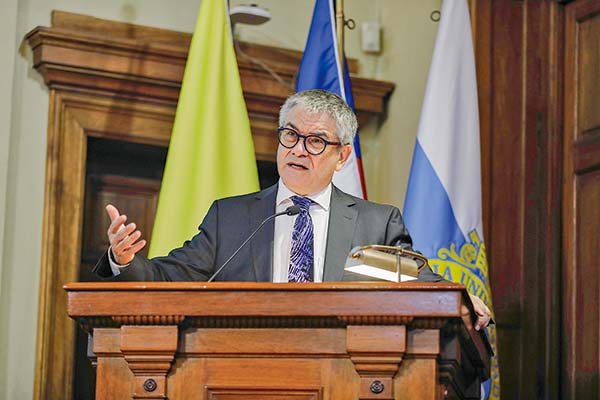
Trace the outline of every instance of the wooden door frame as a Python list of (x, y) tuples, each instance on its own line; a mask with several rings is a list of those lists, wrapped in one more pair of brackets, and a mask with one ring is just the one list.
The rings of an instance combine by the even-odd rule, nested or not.
[[(54, 398), (57, 393), (70, 393), (72, 389), (73, 363), (75, 336), (75, 323), (66, 315), (66, 293), (61, 289), (64, 283), (78, 281), (81, 252), (87, 147), (88, 137), (94, 137), (124, 140), (134, 142), (167, 146), (174, 113), (173, 106), (155, 105), (92, 96), (64, 91), (51, 90), (46, 171), (46, 184), (43, 231), (42, 264), (40, 287), (35, 392), (38, 399)], [(128, 122), (124, 124), (112, 122), (116, 115), (118, 120)], [(114, 130), (114, 126), (123, 126), (123, 131)]]

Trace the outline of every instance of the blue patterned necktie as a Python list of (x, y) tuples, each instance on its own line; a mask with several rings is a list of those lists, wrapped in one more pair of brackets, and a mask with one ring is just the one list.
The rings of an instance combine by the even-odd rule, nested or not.
[(312, 220), (309, 214), (309, 208), (312, 202), (309, 198), (297, 196), (293, 196), (291, 199), (295, 205), (300, 207), (301, 211), (296, 218), (292, 234), (290, 261), (288, 273), (288, 282), (309, 282), (313, 281), (313, 276), (314, 254), (313, 247), (314, 237)]

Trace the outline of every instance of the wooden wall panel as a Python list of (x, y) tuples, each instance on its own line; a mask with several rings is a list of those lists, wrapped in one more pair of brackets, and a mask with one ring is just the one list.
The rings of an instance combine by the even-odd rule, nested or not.
[(555, 1), (518, 1), (475, 1), (474, 16), (476, 58), (478, 78), (482, 154), (484, 220), (493, 299), (497, 320), (502, 398), (558, 398), (558, 357), (555, 350), (559, 342), (559, 311), (560, 187), (561, 142), (560, 119), (561, 108), (560, 87), (562, 26), (562, 6)]
[(502, 398), (553, 399), (599, 398), (600, 307), (598, 292), (600, 288), (600, 207), (600, 100), (600, 1), (584, 0), (569, 2), (539, 1), (501, 1), (477, 2), (475, 27), (476, 53), (480, 102), (483, 164), (485, 218), (493, 296), (497, 314), (502, 393)]
[(565, 21), (564, 126), (563, 225), (563, 277), (564, 285), (562, 293), (564, 299), (562, 352), (563, 356), (562, 394), (565, 399), (600, 398), (600, 259), (600, 192), (600, 0), (578, 0), (567, 5)]
[(558, 398), (559, 357), (555, 350), (559, 344), (560, 276), (560, 253), (555, 250), (560, 248), (560, 148), (561, 144), (560, 115), (560, 86), (562, 27), (560, 6), (555, 2), (544, 2), (532, 1), (526, 3), (524, 47), (524, 82), (523, 132), (524, 138), (523, 163), (524, 167), (523, 258), (523, 307), (521, 340), (523, 344), (521, 383), (521, 397), (526, 398)]
[(600, 164), (595, 172), (584, 174), (576, 180), (577, 201), (576, 206), (576, 219), (575, 270), (567, 272), (573, 274), (572, 278), (576, 287), (576, 292), (574, 301), (575, 311), (576, 334), (568, 339), (572, 340), (575, 351), (575, 358), (573, 362), (573, 367), (575, 371), (575, 398), (583, 398), (593, 394), (596, 399), (600, 397), (599, 373), (600, 369), (600, 347), (599, 343), (600, 313), (600, 259), (599, 255), (600, 243), (600, 184)]
[[(513, 51), (503, 51), (493, 56), (491, 68), (493, 76), (493, 95), (491, 117), (492, 130), (490, 139), (492, 148), (490, 177), (491, 191), (491, 213), (494, 217), (495, 222), (487, 239), (492, 269), (492, 280), (494, 284), (494, 297), (504, 300), (495, 303), (496, 311), (503, 320), (514, 326), (519, 326), (521, 322), (520, 300), (523, 290), (521, 266), (513, 261), (522, 259), (523, 229), (522, 215), (523, 211), (524, 141), (522, 129), (523, 115), (523, 54), (520, 50), (523, 45), (523, 2), (499, 1), (493, 5), (494, 25), (492, 39), (494, 48)], [(498, 216), (509, 218), (512, 223), (499, 223)]]
[(478, 26), (480, 30), (489, 31), (489, 47), (477, 49), (485, 51), (491, 48), (496, 49), (488, 59), (477, 59), (479, 70), (486, 68), (486, 75), (480, 73), (478, 81), (487, 75), (490, 80), (488, 91), (482, 90), (480, 94), (480, 104), (484, 110), (489, 109), (487, 118), (482, 116), (483, 123), (489, 124), (487, 128), (482, 127), (482, 143), (488, 143), (487, 161), (488, 181), (484, 183), (489, 194), (488, 207), (488, 232), (486, 240), (493, 300), (497, 321), (498, 348), (501, 380), (501, 396), (507, 398), (520, 398), (520, 364), (514, 356), (522, 356), (522, 297), (523, 293), (522, 264), (523, 223), (520, 216), (523, 211), (523, 187), (522, 124), (522, 88), (519, 84), (523, 79), (521, 46), (523, 39), (523, 4), (506, 1), (491, 2), (491, 20), (489, 24)]
[(580, 22), (578, 25), (578, 45), (576, 48), (576, 52), (578, 70), (577, 103), (578, 132), (580, 137), (585, 135), (600, 134), (598, 130), (600, 127), (600, 103), (597, 98), (600, 85), (600, 45), (597, 40), (600, 36), (600, 17), (593, 14), (593, 8), (590, 4), (590, 10), (585, 12), (579, 16)]

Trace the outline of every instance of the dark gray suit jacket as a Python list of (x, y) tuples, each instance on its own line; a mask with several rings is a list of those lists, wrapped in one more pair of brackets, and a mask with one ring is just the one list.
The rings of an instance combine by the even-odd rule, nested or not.
[[(101, 278), (128, 281), (205, 281), (226, 261), (261, 222), (275, 213), (277, 189), (276, 184), (260, 192), (218, 200), (213, 203), (195, 236), (181, 247), (173, 250), (166, 256), (149, 260), (137, 255), (130, 265), (122, 270), (120, 275), (113, 277), (106, 255), (99, 261), (94, 270)], [(327, 242), (323, 276), (324, 281), (360, 280), (352, 273), (344, 273), (345, 261), (351, 249), (357, 246), (375, 244), (412, 246), (412, 241), (403, 223), (400, 211), (396, 207), (374, 203), (346, 194), (334, 186), (332, 192)], [(272, 281), (274, 221), (270, 220), (262, 229), (217, 277), (216, 281)], [(444, 280), (427, 268), (420, 273), (419, 281), (439, 281)]]

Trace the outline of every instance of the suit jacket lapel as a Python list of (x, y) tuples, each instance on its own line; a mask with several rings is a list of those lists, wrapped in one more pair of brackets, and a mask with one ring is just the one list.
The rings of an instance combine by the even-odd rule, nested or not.
[(358, 214), (353, 198), (333, 186), (330, 210), (326, 251), (324, 267), (323, 281), (341, 281), (344, 274), (344, 267), (346, 259), (351, 248)]
[[(251, 241), (252, 253), (252, 261), (255, 272), (257, 282), (272, 281), (272, 274), (274, 230), (274, 218), (266, 223)], [(277, 184), (255, 194), (249, 207), (250, 221), (250, 229), (248, 235), (255, 229), (268, 217), (274, 214), (276, 209)]]

